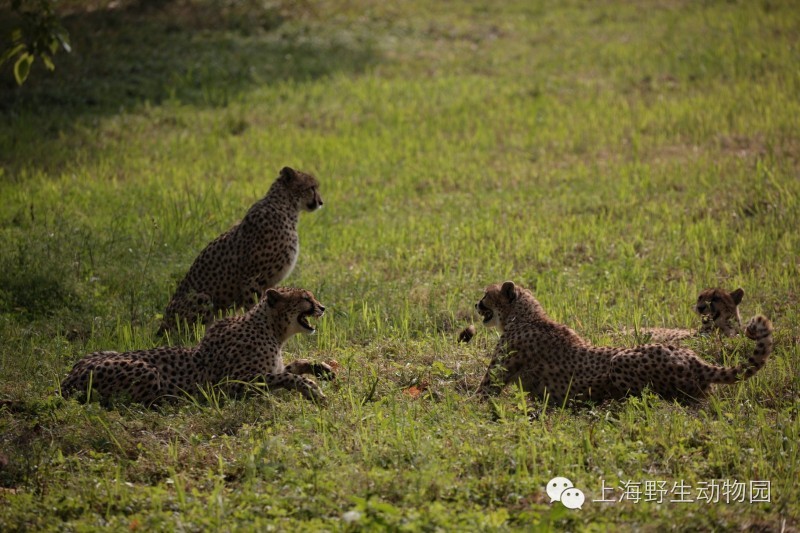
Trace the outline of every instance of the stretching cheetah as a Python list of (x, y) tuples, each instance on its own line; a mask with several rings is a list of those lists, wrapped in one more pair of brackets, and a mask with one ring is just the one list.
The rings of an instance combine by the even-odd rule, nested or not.
[(697, 336), (706, 336), (716, 333), (729, 337), (736, 336), (742, 327), (738, 306), (743, 299), (744, 293), (742, 287), (730, 292), (718, 288), (709, 288), (701, 292), (693, 309), (701, 318), (702, 324), (699, 330), (663, 328), (640, 328), (636, 330), (625, 327), (621, 333), (629, 335), (635, 333), (646, 337), (649, 342), (658, 343), (673, 343)]
[(662, 398), (687, 402), (704, 397), (712, 383), (731, 384), (750, 377), (763, 367), (773, 348), (772, 323), (762, 315), (752, 318), (745, 329), (745, 335), (757, 342), (753, 354), (746, 363), (733, 367), (716, 366), (703, 361), (691, 350), (670, 345), (650, 344), (628, 349), (612, 347), (596, 347), (576, 334), (573, 330), (550, 319), (530, 291), (508, 282), (487, 287), (485, 294), (476, 307), (486, 325), (497, 327), (502, 333), (490, 364), (478, 390), (480, 396), (499, 393), (507, 383), (520, 381), (525, 391), (541, 400), (548, 394), (551, 402), (560, 404), (570, 399), (582, 401), (589, 400), (596, 402), (639, 394), (648, 387)]
[(323, 400), (325, 396), (315, 382), (300, 374), (311, 374), (330, 380), (335, 376), (330, 366), (301, 359), (284, 366), (281, 347), (296, 333), (315, 333), (307, 318), (322, 316), (325, 309), (308, 290), (280, 288), (267, 290), (262, 300), (243, 315), (227, 318), (213, 323), (197, 347), (166, 347), (123, 353), (105, 351), (91, 354), (78, 361), (62, 384), (62, 395), (82, 394), (90, 388), (105, 399), (120, 395), (149, 406), (166, 398), (198, 393), (200, 387), (218, 384), (231, 396), (241, 395), (250, 382), (257, 380), (271, 389), (282, 388), (298, 390), (308, 399)]
[(158, 334), (174, 330), (178, 322), (195, 323), (199, 319), (206, 324), (212, 323), (217, 312), (239, 307), (249, 308), (261, 297), (266, 289), (275, 286), (289, 275), (295, 266), (299, 251), (297, 225), (300, 211), (314, 211), (324, 204), (318, 192), (319, 184), (314, 176), (285, 167), (264, 198), (253, 205), (242, 220), (209, 244), (197, 257), (168, 304)]

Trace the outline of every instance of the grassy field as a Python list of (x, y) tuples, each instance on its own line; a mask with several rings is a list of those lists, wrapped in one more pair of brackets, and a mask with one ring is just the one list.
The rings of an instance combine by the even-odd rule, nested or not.
[[(795, 1), (424, 1), (336, 0), (285, 2), (178, 0), (161, 5), (68, 1), (62, 5), (75, 52), (57, 56), (55, 73), (36, 68), (21, 89), (4, 69), (0, 95), (0, 530), (389, 530), (797, 530), (800, 526), (800, 311), (800, 12)], [(321, 385), (331, 401), (323, 408), (287, 392), (219, 402), (185, 402), (150, 410), (135, 404), (106, 408), (63, 400), (52, 393), (77, 359), (98, 349), (128, 350), (158, 345), (154, 332), (171, 292), (198, 252), (262, 196), (285, 164), (317, 175), (325, 209), (300, 217), (301, 256), (286, 284), (310, 289), (329, 310), (314, 336), (292, 339), (286, 355), (339, 361), (339, 380)], [(482, 328), (469, 346), (454, 342), (487, 284), (510, 279), (532, 289), (550, 314), (600, 345), (616, 342), (609, 333), (625, 325), (697, 326), (689, 306), (704, 286), (744, 287), (743, 319), (764, 312), (776, 325), (776, 350), (764, 369), (746, 383), (719, 388), (700, 406), (684, 407), (650, 396), (584, 410), (547, 409), (508, 389), (493, 405), (472, 399), (498, 335)], [(691, 344), (711, 360), (734, 363), (753, 347), (744, 339), (702, 339)], [(568, 477), (587, 497), (582, 510), (551, 503), (544, 486), (554, 476)], [(752, 501), (751, 483), (769, 481), (769, 501)], [(641, 501), (622, 497), (624, 484), (641, 483)], [(703, 501), (701, 487), (720, 486), (718, 501)]]

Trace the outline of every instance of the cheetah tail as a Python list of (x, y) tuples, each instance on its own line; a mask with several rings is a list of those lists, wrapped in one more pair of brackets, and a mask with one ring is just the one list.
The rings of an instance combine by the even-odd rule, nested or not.
[(730, 384), (750, 378), (758, 372), (765, 364), (773, 349), (774, 340), (773, 335), (774, 328), (770, 320), (761, 314), (750, 319), (744, 330), (746, 336), (756, 342), (753, 354), (749, 357), (747, 362), (733, 367), (721, 368), (714, 382)]

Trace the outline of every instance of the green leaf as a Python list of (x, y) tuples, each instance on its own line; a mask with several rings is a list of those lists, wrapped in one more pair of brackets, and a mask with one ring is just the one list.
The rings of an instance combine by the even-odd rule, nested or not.
[(25, 81), (29, 74), (31, 66), (34, 60), (34, 56), (27, 52), (24, 52), (17, 60), (14, 66), (14, 73), (17, 83), (21, 86)]
[(18, 45), (6, 50), (0, 57), (0, 67), (8, 60), (21, 52), (26, 49), (26, 44), (18, 44)]
[(50, 56), (44, 53), (40, 55), (40, 56), (45, 65), (48, 70), (52, 71), (56, 68)]

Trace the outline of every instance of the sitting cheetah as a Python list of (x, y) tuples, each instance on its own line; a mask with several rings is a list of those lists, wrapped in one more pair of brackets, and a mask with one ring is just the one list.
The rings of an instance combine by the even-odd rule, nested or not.
[(105, 351), (91, 354), (77, 362), (62, 384), (62, 392), (65, 396), (85, 392), (90, 388), (106, 399), (115, 396), (124, 396), (149, 406), (165, 398), (197, 393), (200, 387), (220, 384), (229, 395), (238, 396), (246, 389), (248, 383), (257, 380), (270, 388), (296, 389), (309, 399), (324, 400), (325, 396), (315, 382), (300, 374), (312, 374), (330, 380), (335, 376), (330, 366), (301, 359), (284, 366), (281, 347), (295, 333), (314, 333), (315, 329), (307, 322), (309, 317), (321, 317), (325, 309), (308, 290), (280, 288), (267, 290), (262, 300), (243, 315), (227, 318), (213, 323), (197, 347), (166, 347), (123, 353)]
[(297, 226), (300, 210), (314, 211), (322, 206), (323, 202), (318, 192), (319, 184), (314, 176), (285, 167), (264, 198), (254, 204), (241, 221), (207, 245), (195, 260), (168, 304), (158, 334), (174, 330), (179, 321), (194, 324), (199, 317), (203, 323), (210, 324), (218, 311), (243, 306), (248, 309), (261, 297), (266, 289), (276, 285), (291, 273), (297, 260), (299, 249)]
[(712, 383), (730, 384), (753, 376), (765, 363), (773, 348), (772, 323), (762, 315), (751, 318), (744, 333), (756, 342), (755, 350), (747, 363), (734, 367), (722, 367), (706, 363), (690, 350), (669, 345), (651, 344), (628, 349), (612, 347), (596, 347), (576, 334), (573, 330), (550, 319), (530, 291), (508, 282), (487, 287), (485, 294), (476, 307), (485, 324), (499, 328), (502, 334), (478, 391), (481, 396), (499, 393), (506, 384), (519, 380), (526, 391), (533, 396), (542, 399), (548, 394), (551, 402), (559, 405), (569, 399), (598, 402), (639, 394), (647, 387), (663, 398), (688, 402), (704, 397)]
[(636, 333), (645, 337), (649, 342), (658, 343), (673, 343), (697, 336), (706, 336), (716, 333), (730, 337), (736, 336), (742, 328), (738, 306), (743, 299), (744, 293), (742, 287), (730, 292), (718, 288), (709, 288), (701, 292), (693, 309), (701, 318), (702, 324), (699, 330), (660, 328), (640, 328), (636, 330), (625, 328), (621, 332), (628, 335)]

